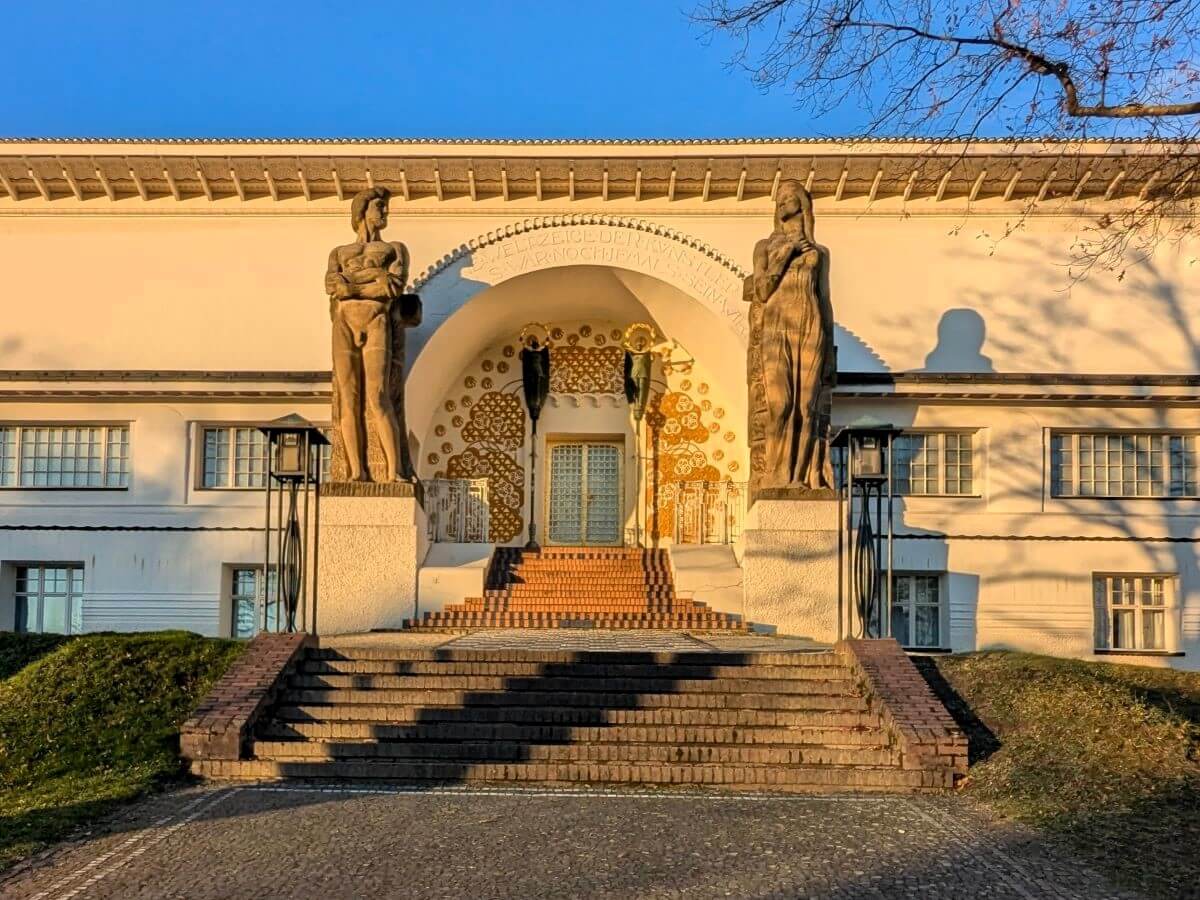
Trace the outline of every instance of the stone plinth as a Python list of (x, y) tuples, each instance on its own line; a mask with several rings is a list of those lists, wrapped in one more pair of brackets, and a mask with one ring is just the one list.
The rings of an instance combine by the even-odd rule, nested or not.
[(752, 624), (773, 626), (778, 633), (804, 636), (820, 642), (833, 643), (838, 639), (838, 535), (840, 526), (837, 500), (821, 496), (814, 499), (758, 499), (747, 513), (743, 534), (744, 546), (742, 562), (746, 620)]
[(428, 548), (425, 515), (410, 484), (348, 485), (335, 483), (322, 487), (319, 556), (317, 631), (324, 635), (398, 628), (415, 613), (418, 571)]

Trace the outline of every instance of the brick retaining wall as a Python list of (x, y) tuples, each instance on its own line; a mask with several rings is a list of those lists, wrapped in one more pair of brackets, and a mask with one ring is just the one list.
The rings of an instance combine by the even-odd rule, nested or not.
[(967, 738), (895, 639), (872, 640), (852, 639), (839, 641), (835, 648), (862, 681), (873, 710), (878, 713), (895, 738), (901, 752), (903, 769), (924, 770), (929, 776), (929, 787), (953, 787), (955, 781), (967, 774)]
[(286, 681), (286, 674), (306, 646), (308, 634), (293, 634), (263, 633), (253, 639), (241, 656), (217, 682), (181, 730), (181, 756), (192, 762), (207, 760), (236, 760), (241, 758), (252, 729), (259, 715), (269, 707), (277, 685)]

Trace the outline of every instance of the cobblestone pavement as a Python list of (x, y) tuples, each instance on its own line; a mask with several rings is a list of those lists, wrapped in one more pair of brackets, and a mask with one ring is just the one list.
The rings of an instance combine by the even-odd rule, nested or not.
[(961, 799), (949, 797), (812, 797), (618, 791), (477, 789), (409, 790), (398, 788), (215, 785), (160, 795), (125, 810), (91, 836), (53, 851), (0, 884), (0, 896), (14, 900), (177, 898), (473, 898), (964, 898), (1130, 898), (1038, 836), (998, 823)]

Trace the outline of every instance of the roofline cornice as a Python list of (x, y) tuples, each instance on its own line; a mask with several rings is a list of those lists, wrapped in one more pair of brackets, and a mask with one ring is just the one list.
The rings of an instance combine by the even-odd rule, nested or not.
[(1020, 141), (1003, 138), (946, 139), (845, 137), (841, 138), (780, 137), (776, 138), (495, 140), (491, 139), (279, 138), (157, 138), (135, 139), (81, 137), (53, 138), (0, 137), (0, 156), (53, 155), (125, 156), (149, 154), (163, 156), (223, 155), (280, 157), (344, 155), (394, 157), (478, 157), (613, 156), (805, 156), (834, 154), (856, 156), (1058, 156), (1068, 154), (1118, 156), (1200, 152), (1200, 147), (1190, 142), (1148, 141), (1133, 138), (1089, 141), (1048, 138)]

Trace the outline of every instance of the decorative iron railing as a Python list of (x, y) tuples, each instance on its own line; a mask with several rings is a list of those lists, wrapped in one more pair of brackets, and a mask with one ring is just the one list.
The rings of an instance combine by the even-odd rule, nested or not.
[(748, 483), (743, 481), (701, 482), (680, 482), (674, 485), (674, 542), (682, 544), (719, 544), (736, 542), (741, 536), (748, 495)]
[(487, 479), (432, 479), (424, 482), (424, 501), (429, 539), (434, 542), (485, 543), (489, 541), (489, 508)]

